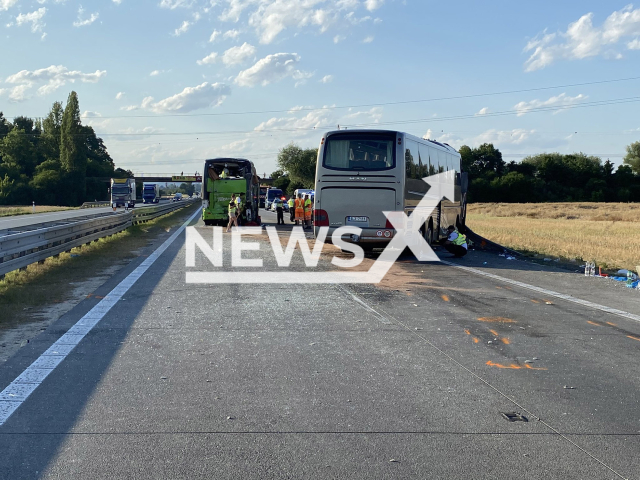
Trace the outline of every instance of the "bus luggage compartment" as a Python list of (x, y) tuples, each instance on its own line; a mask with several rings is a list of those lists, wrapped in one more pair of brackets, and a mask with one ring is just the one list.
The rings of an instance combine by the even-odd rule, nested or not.
[[(397, 210), (396, 190), (392, 188), (376, 187), (326, 187), (321, 190), (320, 203), (315, 207), (325, 212), (328, 218), (329, 230), (328, 238), (334, 230), (342, 226), (352, 226), (362, 228), (362, 232), (359, 242), (382, 242), (389, 241), (393, 234), (393, 229), (387, 228), (387, 219), (383, 212)], [(385, 230), (390, 231), (384, 236)]]

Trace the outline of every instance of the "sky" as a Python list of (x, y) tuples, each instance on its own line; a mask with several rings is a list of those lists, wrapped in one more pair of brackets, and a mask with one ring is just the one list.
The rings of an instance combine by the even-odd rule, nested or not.
[(260, 175), (275, 171), (278, 150), (292, 142), (304, 148), (317, 147), (324, 131), (340, 128), (374, 128), (398, 130), (448, 143), (456, 148), (492, 142), (509, 161), (544, 152), (583, 152), (621, 163), (627, 145), (640, 139), (640, 6), (621, 1), (531, 1), (327, 0), (0, 0), (0, 110), (9, 118), (16, 116), (46, 117), (54, 101), (65, 102), (71, 89), (77, 91), (84, 123), (92, 125), (106, 145), (117, 166), (132, 170), (136, 175), (201, 173), (204, 159), (225, 156), (252, 159)]

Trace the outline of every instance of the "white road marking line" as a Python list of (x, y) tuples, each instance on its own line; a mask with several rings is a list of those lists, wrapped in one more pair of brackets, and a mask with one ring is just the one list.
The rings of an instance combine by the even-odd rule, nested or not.
[(105, 297), (80, 319), (74, 325), (0, 393), (0, 426), (4, 424), (13, 413), (44, 380), (66, 357), (73, 349), (86, 335), (109, 311), (185, 229), (194, 218), (201, 213), (199, 209), (159, 247)]
[(571, 302), (608, 313), (620, 316), (635, 321), (640, 322), (640, 315), (633, 314), (628, 312), (602, 305), (565, 294), (560, 293), (525, 283), (503, 277), (474, 268), (460, 265), (442, 260), (441, 263), (483, 276), (497, 280), (541, 293), (548, 296), (553, 296)]

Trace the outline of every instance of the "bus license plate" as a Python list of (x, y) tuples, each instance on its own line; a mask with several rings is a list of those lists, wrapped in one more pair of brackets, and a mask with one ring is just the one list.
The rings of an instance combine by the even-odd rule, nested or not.
[(369, 218), (365, 216), (364, 216), (348, 216), (346, 219), (346, 223), (349, 224), (367, 224), (368, 226)]

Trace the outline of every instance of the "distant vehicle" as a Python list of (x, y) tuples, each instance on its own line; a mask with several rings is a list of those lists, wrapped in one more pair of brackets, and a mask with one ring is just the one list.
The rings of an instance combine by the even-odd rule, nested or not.
[(261, 208), (265, 208), (266, 194), (268, 187), (265, 186), (261, 186), (259, 190), (259, 207)]
[(173, 202), (180, 201), (184, 198), (182, 198), (182, 193), (175, 193), (175, 194), (172, 200)]
[(142, 195), (144, 204), (149, 203), (159, 203), (160, 197), (159, 189), (159, 185), (155, 183), (148, 183), (144, 182), (143, 185), (143, 190)]
[(136, 193), (135, 178), (125, 178), (119, 179), (113, 178), (111, 181), (111, 204), (117, 207), (122, 207), (126, 206), (132, 209), (135, 205)]
[(265, 205), (266, 210), (270, 210), (272, 206), (273, 200), (276, 198), (280, 198), (284, 196), (282, 190), (277, 188), (268, 188), (266, 192)]
[(321, 226), (329, 227), (328, 238), (339, 226), (353, 226), (362, 228), (361, 236), (351, 236), (350, 240), (366, 248), (384, 247), (395, 236), (395, 230), (385, 215), (384, 211), (401, 211), (409, 216), (431, 187), (421, 179), (428, 176), (446, 172), (455, 184), (454, 200), (442, 199), (431, 215), (419, 229), (426, 242), (437, 242), (450, 224), (464, 229), (466, 213), (467, 174), (461, 172), (461, 156), (454, 148), (446, 144), (413, 136), (402, 132), (377, 130), (328, 131), (321, 140), (316, 170), (316, 186), (314, 226), (316, 236)]
[(259, 183), (254, 164), (250, 160), (234, 158), (216, 158), (205, 161), (204, 170), (205, 174), (202, 185), (203, 222), (207, 225), (221, 225), (226, 226), (228, 221), (228, 206), (233, 194), (238, 195), (243, 194), (243, 212), (240, 212), (242, 222), (251, 222), (260, 223), (260, 218), (258, 213), (259, 205)]

